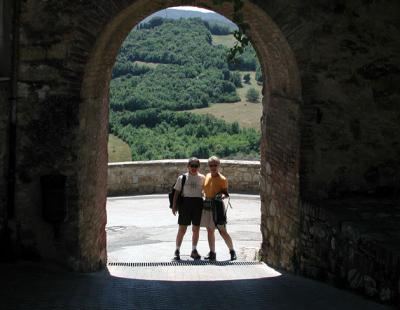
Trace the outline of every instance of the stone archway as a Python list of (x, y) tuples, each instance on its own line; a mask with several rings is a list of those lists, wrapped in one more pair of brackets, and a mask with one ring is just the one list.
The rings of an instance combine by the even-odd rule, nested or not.
[[(301, 94), (301, 87), (297, 66), (292, 52), (282, 33), (270, 17), (256, 5), (247, 1), (243, 9), (244, 16), (250, 27), (250, 37), (259, 57), (265, 79), (263, 91), (263, 101), (261, 157), (261, 189), (262, 211), (261, 228), (263, 236), (263, 259), (271, 264), (291, 270), (296, 257), (299, 222), (299, 146), (300, 140), (299, 125)], [(87, 15), (81, 20), (82, 36), (93, 42), (93, 46), (86, 44), (83, 51), (80, 43), (77, 39), (71, 51), (86, 55), (85, 70), (82, 82), (79, 115), (79, 124), (78, 143), (79, 147), (78, 162), (80, 174), (78, 178), (79, 198), (78, 204), (79, 222), (79, 258), (78, 269), (86, 271), (93, 270), (106, 263), (106, 250), (105, 225), (106, 221), (107, 137), (108, 111), (108, 92), (111, 72), (118, 50), (129, 31), (145, 17), (156, 11), (172, 6), (180, 5), (181, 1), (153, 1), (140, 0), (129, 1), (117, 8), (104, 1), (99, 1), (97, 10), (101, 13), (100, 22), (95, 13)], [(230, 4), (215, 6), (212, 1), (206, 1), (201, 4), (229, 18), (232, 14), (232, 8)], [(196, 1), (189, 1), (189, 4), (196, 5)]]

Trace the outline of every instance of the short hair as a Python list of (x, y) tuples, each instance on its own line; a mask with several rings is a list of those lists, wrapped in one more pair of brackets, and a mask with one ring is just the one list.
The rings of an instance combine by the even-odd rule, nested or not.
[(193, 163), (198, 163), (196, 164), (200, 165), (200, 160), (196, 157), (191, 157), (190, 159), (189, 157), (188, 164), (189, 165)]
[(218, 164), (219, 166), (220, 162), (220, 159), (216, 156), (212, 156), (208, 159), (208, 163), (210, 163), (214, 162)]

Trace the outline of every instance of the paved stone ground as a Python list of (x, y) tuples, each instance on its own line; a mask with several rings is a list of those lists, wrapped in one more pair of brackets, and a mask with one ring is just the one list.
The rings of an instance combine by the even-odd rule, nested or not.
[[(107, 241), (108, 261), (119, 262), (171, 261), (175, 248), (175, 240), (178, 227), (177, 222), (177, 217), (173, 216), (168, 206), (167, 195), (148, 195), (142, 196), (109, 198), (107, 205)], [(233, 240), (239, 259), (249, 261), (254, 260), (262, 240), (260, 229), (260, 196), (232, 194), (231, 201), (232, 208), (227, 210), (228, 222), (227, 228)], [(230, 258), (228, 249), (217, 231), (216, 234), (216, 251), (218, 260), (226, 260)], [(192, 248), (191, 243), (191, 228), (189, 226), (181, 248), (182, 260), (190, 260), (189, 256)], [(209, 252), (206, 228), (201, 228), (198, 246), (199, 253), (204, 256)]]
[[(68, 273), (46, 267), (41, 268), (33, 264), (21, 263), (17, 265), (0, 265), (1, 282), (0, 287), (0, 310), (63, 309), (88, 309), (92, 310), (127, 309), (243, 309), (284, 310), (303, 309), (312, 310), (316, 309), (331, 310), (335, 309), (346, 310), (382, 310), (390, 308), (366, 300), (349, 292), (339, 290), (321, 283), (287, 274), (280, 274), (265, 265), (234, 266), (192, 266), (110, 267), (104, 271), (90, 274)], [(238, 273), (242, 273), (242, 279), (230, 280), (217, 280), (213, 277), (218, 274), (220, 278), (227, 278)], [(195, 278), (200, 274), (214, 275), (208, 280), (199, 280)], [(165, 280), (171, 277), (175, 280)]]
[[(170, 213), (163, 196), (129, 198), (127, 199), (112, 198), (108, 204), (108, 247), (111, 264), (105, 271), (88, 274), (66, 272), (49, 265), (40, 265), (31, 263), (5, 264), (0, 265), (0, 309), (145, 309), (281, 309), (318, 309), (369, 310), (390, 308), (364, 299), (347, 291), (342, 291), (322, 283), (276, 271), (262, 263), (254, 262), (252, 255), (247, 255), (245, 249), (254, 254), (260, 242), (259, 228), (259, 201), (258, 197), (235, 196), (231, 199), (235, 209), (229, 211), (230, 223), (229, 229), (240, 253), (240, 260), (229, 263), (223, 242), (219, 239), (217, 247), (219, 261), (215, 264), (193, 262), (187, 257), (180, 263), (171, 263), (171, 249), (176, 231), (176, 220)], [(199, 246), (202, 252), (208, 249), (203, 231)], [(185, 252), (190, 253), (190, 237), (183, 246)]]

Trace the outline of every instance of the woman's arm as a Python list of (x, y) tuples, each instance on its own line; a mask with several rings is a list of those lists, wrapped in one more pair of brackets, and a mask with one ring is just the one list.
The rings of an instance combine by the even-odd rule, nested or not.
[(223, 199), (229, 197), (229, 194), (227, 189), (222, 189), (220, 192), (224, 195), (223, 198)]

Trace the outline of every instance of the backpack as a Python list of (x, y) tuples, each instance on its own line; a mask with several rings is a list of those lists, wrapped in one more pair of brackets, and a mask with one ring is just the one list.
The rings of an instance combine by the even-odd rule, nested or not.
[[(174, 187), (176, 184), (175, 182), (174, 185), (173, 184), (169, 193), (168, 192), (169, 202), (170, 203), (169, 208), (171, 208), (172, 210), (173, 204), (173, 200), (175, 192), (176, 191)], [(178, 196), (177, 205), (178, 206), (182, 203), (183, 195), (182, 197), (183, 190), (185, 183), (186, 179), (186, 175), (184, 173), (182, 176), (182, 187), (180, 193), (182, 193)]]

